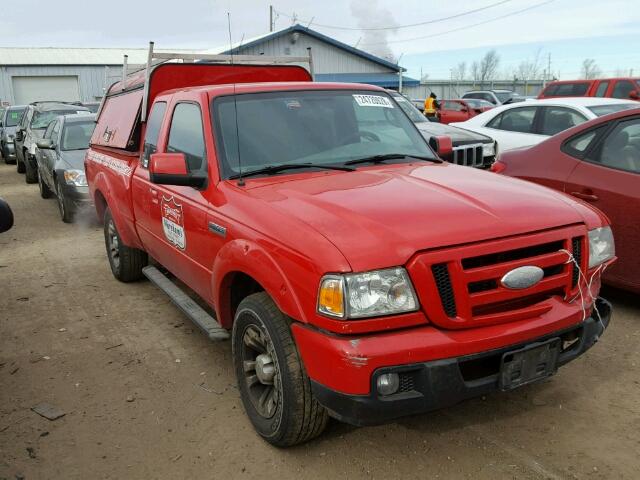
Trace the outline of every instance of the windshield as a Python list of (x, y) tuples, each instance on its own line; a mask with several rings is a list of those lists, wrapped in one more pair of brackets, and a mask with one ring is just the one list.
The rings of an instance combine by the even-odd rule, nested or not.
[(621, 104), (613, 104), (588, 107), (586, 107), (598, 117), (613, 113), (634, 108), (638, 108), (638, 103), (623, 103)]
[(62, 134), (61, 150), (74, 150), (89, 149), (89, 142), (95, 127), (95, 122), (91, 121), (85, 122), (74, 122), (65, 124)]
[[(238, 151), (240, 156), (243, 171), (290, 163), (309, 163), (313, 165), (343, 165), (347, 161), (375, 155), (394, 154), (414, 155), (431, 158), (436, 158), (423, 138), (407, 117), (386, 93), (371, 91), (334, 90), (330, 91), (307, 90), (303, 91), (244, 94), (233, 96), (218, 97), (213, 104), (213, 123), (216, 128), (217, 147), (220, 152), (220, 167), (224, 178), (238, 174)], [(235, 113), (237, 107), (237, 126)]]
[(84, 113), (84, 111), (77, 111), (63, 110), (51, 110), (49, 111), (36, 111), (33, 116), (30, 127), (33, 129), (45, 129), (51, 121), (53, 121), (57, 116), (62, 115), (76, 113)]
[(6, 118), (6, 125), (7, 127), (11, 127), (16, 126), (19, 122), (25, 109), (26, 108), (12, 109), (10, 108), (7, 113)]
[(516, 95), (512, 92), (493, 92), (501, 103), (504, 103)]
[(401, 94), (395, 93), (391, 93), (391, 95), (395, 101), (397, 101), (402, 110), (406, 113), (413, 122), (416, 123), (428, 122), (427, 118), (420, 112), (414, 104)]

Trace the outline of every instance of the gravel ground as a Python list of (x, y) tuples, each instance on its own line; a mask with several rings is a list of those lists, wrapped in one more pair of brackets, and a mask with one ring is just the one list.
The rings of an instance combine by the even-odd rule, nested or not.
[[(333, 421), (324, 436), (308, 444), (287, 450), (277, 450), (257, 437), (243, 411), (231, 369), (230, 343), (210, 343), (148, 282), (124, 285), (112, 277), (105, 254), (101, 227), (88, 217), (73, 226), (60, 222), (55, 200), (41, 200), (36, 186), (26, 185), (13, 166), (0, 164), (0, 195), (12, 204), (16, 218), (15, 228), (0, 237), (0, 479), (175, 478), (381, 478), (566, 479), (638, 478), (640, 470), (640, 306), (639, 297), (608, 289), (603, 294), (614, 302), (614, 319), (604, 338), (589, 353), (565, 367), (549, 381), (507, 393), (480, 398), (430, 414), (408, 418), (380, 427), (356, 428)], [(30, 410), (45, 401), (67, 413), (63, 417), (51, 422)]]

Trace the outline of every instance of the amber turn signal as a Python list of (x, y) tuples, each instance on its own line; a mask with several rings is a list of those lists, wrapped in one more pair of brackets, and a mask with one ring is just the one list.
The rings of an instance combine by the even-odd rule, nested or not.
[(318, 311), (323, 314), (340, 318), (344, 317), (344, 282), (341, 277), (333, 276), (326, 276), (321, 281), (318, 299)]

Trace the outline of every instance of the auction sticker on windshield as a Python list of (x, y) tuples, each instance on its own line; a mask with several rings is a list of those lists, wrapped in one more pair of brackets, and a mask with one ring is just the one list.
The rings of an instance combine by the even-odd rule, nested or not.
[(176, 203), (173, 197), (167, 198), (163, 196), (161, 206), (162, 223), (164, 234), (168, 242), (180, 249), (184, 250), (186, 246), (186, 239), (184, 227), (184, 218), (182, 206)]
[(368, 95), (354, 94), (353, 97), (359, 106), (368, 107), (373, 107), (394, 108), (392, 103), (387, 97), (375, 95)]

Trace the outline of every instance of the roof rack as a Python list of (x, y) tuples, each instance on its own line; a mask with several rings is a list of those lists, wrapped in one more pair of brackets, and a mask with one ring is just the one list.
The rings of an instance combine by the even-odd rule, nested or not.
[[(149, 44), (148, 56), (146, 64), (144, 68), (145, 72), (145, 78), (140, 121), (146, 122), (146, 114), (149, 92), (149, 82), (153, 69), (159, 65), (172, 61), (218, 63), (234, 65), (235, 64), (254, 64), (259, 65), (299, 63), (305, 63), (309, 65), (309, 70), (312, 79), (314, 78), (312, 54), (310, 46), (307, 48), (308, 56), (283, 56), (249, 55), (213, 54), (197, 53), (169, 52), (154, 52), (154, 43), (152, 40)], [(128, 58), (125, 54), (123, 65), (122, 84), (124, 89), (127, 72)]]

